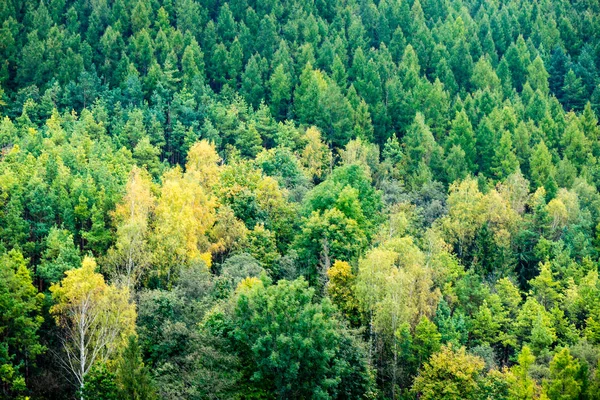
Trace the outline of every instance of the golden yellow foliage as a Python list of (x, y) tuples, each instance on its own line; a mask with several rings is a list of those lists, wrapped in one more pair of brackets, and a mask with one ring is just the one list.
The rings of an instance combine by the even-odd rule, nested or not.
[(306, 145), (302, 152), (301, 161), (304, 167), (307, 171), (309, 175), (319, 178), (323, 177), (329, 166), (331, 159), (331, 154), (326, 144), (322, 142), (319, 130), (314, 126), (307, 129), (304, 138)]
[(124, 345), (125, 341), (135, 330), (136, 311), (134, 304), (130, 302), (129, 291), (127, 287), (118, 287), (106, 284), (103, 276), (95, 271), (96, 263), (93, 258), (85, 257), (80, 268), (67, 271), (66, 276), (61, 282), (51, 286), (50, 291), (55, 304), (49, 309), (61, 330), (61, 337), (66, 359), (61, 359), (66, 368), (72, 373), (79, 386), (83, 387), (85, 378), (91, 367), (97, 362), (107, 362), (109, 358), (118, 353), (119, 348)]
[(221, 167), (220, 165), (221, 159), (218, 154), (214, 145), (206, 140), (201, 140), (193, 145), (190, 149), (187, 156), (186, 170), (186, 174), (190, 174), (194, 176), (206, 190), (212, 190), (212, 189), (218, 181), (221, 171)]
[(155, 260), (162, 268), (161, 272), (169, 278), (172, 267), (188, 264), (202, 259), (201, 255), (209, 250), (210, 244), (207, 235), (208, 230), (214, 225), (216, 218), (217, 199), (206, 191), (198, 182), (193, 174), (182, 174), (180, 168), (176, 167), (166, 172), (163, 176), (163, 183), (155, 212), (155, 223), (152, 241), (155, 247)]

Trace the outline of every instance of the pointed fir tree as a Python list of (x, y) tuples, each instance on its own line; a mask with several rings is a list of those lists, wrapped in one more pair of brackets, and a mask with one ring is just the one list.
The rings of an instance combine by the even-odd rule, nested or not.
[(509, 131), (504, 131), (497, 147), (496, 147), (492, 162), (491, 171), (496, 179), (502, 181), (517, 170), (519, 169), (519, 163), (513, 147), (511, 135)]

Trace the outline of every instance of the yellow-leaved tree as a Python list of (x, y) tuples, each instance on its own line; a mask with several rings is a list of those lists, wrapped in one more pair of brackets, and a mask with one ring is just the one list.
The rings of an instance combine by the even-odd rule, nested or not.
[[(393, 238), (368, 252), (360, 261), (356, 283), (356, 295), (361, 309), (370, 321), (370, 355), (375, 347), (380, 352), (379, 357), (386, 357), (389, 351), (392, 355), (390, 377), (391, 391), (394, 395), (399, 377), (399, 361), (398, 356), (400, 351), (397, 338), (403, 329), (413, 330), (422, 317), (433, 318), (440, 295), (439, 289), (434, 289), (431, 269), (426, 263), (426, 258), (422, 251), (415, 245), (412, 238), (408, 236), (400, 238)], [(374, 343), (376, 337), (379, 343)]]
[(216, 219), (217, 199), (209, 193), (200, 185), (195, 173), (183, 173), (178, 166), (169, 170), (163, 174), (160, 194), (155, 212), (154, 230), (151, 242), (154, 248), (154, 259), (159, 269), (159, 276), (169, 284), (173, 274), (177, 274), (177, 268), (196, 262), (202, 261), (210, 266), (210, 245), (207, 235), (208, 230), (214, 225)]
[(152, 192), (152, 184), (151, 179), (147, 171), (134, 166), (131, 172), (126, 188), (126, 193), (121, 202), (117, 206), (113, 216), (117, 227), (117, 238), (114, 247), (109, 250), (106, 260), (115, 278), (122, 280), (128, 288), (134, 287), (140, 277), (152, 262), (152, 254), (149, 248), (148, 240), (149, 232), (149, 218), (156, 205), (156, 199)]
[(206, 140), (201, 140), (193, 145), (190, 149), (187, 156), (186, 173), (194, 176), (198, 183), (207, 190), (212, 190), (218, 181), (222, 168), (221, 164), (221, 159), (218, 154), (214, 145)]
[(306, 143), (301, 155), (301, 160), (304, 167), (310, 176), (314, 178), (323, 178), (329, 168), (331, 160), (331, 153), (326, 145), (321, 139), (321, 134), (316, 127), (309, 127), (304, 136), (304, 140)]
[(193, 144), (188, 153), (188, 159), (185, 173), (178, 166), (165, 172), (162, 177), (162, 185), (155, 212), (154, 229), (151, 242), (154, 248), (154, 260), (159, 269), (159, 276), (169, 284), (173, 274), (177, 274), (178, 268), (198, 262), (203, 262), (209, 267), (211, 263), (211, 246), (208, 234), (215, 223), (217, 217), (218, 199), (213, 193), (215, 185), (219, 180), (221, 172), (220, 159), (214, 145), (205, 140)]
[(80, 268), (67, 271), (64, 279), (59, 283), (52, 285), (50, 289), (54, 303), (50, 310), (60, 329), (60, 336), (64, 353), (58, 358), (80, 389), (84, 388), (86, 376), (95, 363), (104, 363), (117, 354), (129, 336), (135, 332), (136, 306), (130, 302), (129, 288), (107, 285), (102, 275), (96, 272), (96, 263), (93, 258), (86, 257)]
[(356, 278), (349, 263), (344, 261), (335, 260), (333, 264), (327, 271), (328, 282), (327, 285), (327, 292), (334, 303), (349, 322), (355, 326), (360, 326), (360, 317), (358, 309), (358, 302), (355, 295), (355, 284)]

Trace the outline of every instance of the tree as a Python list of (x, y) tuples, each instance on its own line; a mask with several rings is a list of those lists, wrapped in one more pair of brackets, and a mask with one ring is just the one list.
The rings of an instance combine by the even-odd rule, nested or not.
[(228, 67), (227, 74), (229, 78), (229, 82), (232, 87), (236, 88), (238, 85), (239, 76), (242, 70), (243, 64), (243, 50), (237, 36), (230, 47), (227, 61)]
[(549, 189), (550, 181), (554, 179), (555, 169), (554, 164), (553, 166), (551, 155), (544, 141), (542, 140), (535, 147), (530, 160), (531, 179), (535, 188), (544, 187), (548, 190)]
[(296, 237), (294, 244), (305, 267), (305, 274), (311, 283), (320, 287), (324, 284), (325, 275), (335, 259), (355, 260), (366, 245), (366, 236), (356, 221), (348, 217), (341, 211), (334, 207), (323, 212), (315, 211), (303, 222), (301, 231)]
[(369, 142), (373, 140), (373, 127), (371, 117), (368, 106), (362, 99), (354, 113), (354, 133), (355, 137), (363, 139)]
[(450, 186), (448, 201), (449, 210), (448, 217), (441, 221), (442, 228), (448, 232), (449, 243), (456, 245), (458, 256), (463, 257), (471, 245), (476, 233), (481, 227), (484, 221), (485, 215), (483, 209), (483, 195), (479, 190), (476, 181), (472, 178), (468, 178), (461, 182), (456, 182)]
[(519, 169), (519, 162), (513, 148), (511, 135), (509, 131), (504, 131), (496, 148), (492, 161), (491, 171), (498, 180), (503, 180), (518, 169)]
[(315, 124), (317, 121), (318, 110), (321, 94), (326, 88), (327, 84), (321, 72), (313, 70), (312, 66), (309, 62), (304, 68), (299, 78), (299, 81), (294, 92), (294, 111), (300, 122), (307, 124)]
[(133, 289), (152, 261), (152, 254), (148, 243), (150, 231), (149, 218), (156, 205), (156, 200), (151, 190), (151, 183), (150, 178), (145, 170), (134, 167), (131, 172), (126, 188), (126, 193), (121, 203), (117, 205), (114, 216), (117, 227), (117, 239), (115, 245), (107, 255), (107, 260), (116, 279), (121, 279), (128, 288)]
[[(392, 239), (380, 246), (369, 251), (364, 257), (360, 259), (356, 287), (356, 294), (360, 307), (369, 322), (370, 356), (374, 358), (373, 349), (379, 349), (377, 357), (385, 361), (388, 384), (387, 392), (394, 397), (402, 377), (401, 370), (407, 363), (402, 358), (401, 336), (404, 331), (413, 331), (422, 322), (416, 340), (414, 357), (425, 357), (430, 348), (435, 346), (435, 339), (430, 327), (421, 318), (431, 317), (435, 311), (440, 293), (433, 288), (431, 271), (424, 263), (424, 255), (414, 244), (410, 237)], [(376, 346), (375, 337), (380, 339), (383, 346)]]
[(411, 175), (415, 176), (423, 173), (423, 169), (430, 171), (435, 162), (439, 162), (440, 150), (439, 146), (436, 142), (431, 131), (424, 121), (424, 116), (418, 112), (415, 117), (413, 124), (409, 128), (407, 133), (403, 138), (403, 143), (405, 147), (406, 161), (406, 172)]
[(335, 206), (348, 217), (356, 221), (366, 233), (370, 234), (379, 218), (378, 213), (381, 209), (381, 192), (373, 187), (369, 171), (358, 163), (351, 163), (335, 169), (325, 181), (315, 187), (312, 191), (308, 193), (304, 201), (305, 210), (307, 214), (314, 210), (325, 210)]
[(534, 60), (528, 67), (528, 76), (527, 80), (531, 86), (532, 90), (540, 90), (544, 94), (548, 94), (549, 90), (549, 86), (548, 81), (549, 75), (545, 68), (544, 63), (539, 54)]
[(450, 149), (446, 158), (445, 163), (445, 170), (447, 177), (448, 184), (456, 181), (465, 179), (469, 173), (469, 168), (465, 153), (460, 145), (453, 145)]
[(573, 358), (568, 348), (563, 348), (556, 353), (550, 363), (550, 378), (544, 381), (544, 390), (550, 400), (573, 400), (578, 399), (581, 392), (581, 383), (578, 378), (580, 373), (579, 371), (581, 367), (579, 361)]
[(199, 183), (205, 190), (210, 191), (216, 186), (222, 169), (220, 165), (221, 159), (216, 150), (215, 145), (207, 140), (201, 140), (191, 146), (187, 154), (186, 173)]
[(446, 143), (446, 148), (448, 149), (452, 146), (460, 146), (465, 154), (465, 159), (469, 171), (475, 172), (476, 168), (476, 150), (474, 133), (468, 117), (464, 110), (462, 110), (456, 114), (455, 118), (452, 122), (452, 127)]
[(540, 389), (533, 378), (530, 375), (530, 369), (535, 362), (535, 357), (528, 346), (524, 346), (518, 356), (518, 363), (512, 367), (510, 371), (512, 375), (509, 376), (511, 399), (520, 400), (533, 400), (539, 396)]
[[(228, 54), (226, 46), (222, 43), (217, 43), (212, 50), (208, 71), (213, 82), (213, 86), (217, 89), (221, 89), (227, 81), (226, 75), (227, 75)], [(253, 90), (253, 85), (260, 82), (260, 75), (256, 75), (258, 68), (258, 64), (253, 64), (253, 68), (250, 70), (246, 84), (249, 91)], [(242, 81), (242, 85), (244, 85), (244, 81)], [(252, 80), (258, 80), (258, 82), (254, 81)], [(247, 66), (246, 70), (249, 70)]]
[(483, 359), (467, 354), (464, 346), (456, 350), (449, 346), (442, 346), (440, 352), (434, 354), (421, 370), (412, 387), (412, 391), (422, 400), (441, 400), (480, 399), (482, 394), (482, 384), (484, 365)]
[(537, 301), (548, 310), (551, 310), (557, 303), (561, 296), (557, 289), (560, 284), (553, 279), (553, 272), (549, 263), (545, 263), (540, 266), (540, 271), (539, 275), (530, 281), (530, 283), (533, 293), (536, 297)]
[(46, 249), (42, 256), (42, 261), (37, 270), (37, 275), (41, 278), (48, 284), (53, 284), (59, 282), (64, 276), (65, 271), (78, 267), (81, 263), (81, 258), (78, 250), (75, 246), (73, 240), (73, 236), (69, 231), (62, 229), (58, 229), (54, 227), (50, 231), (46, 239)]
[(127, 344), (118, 363), (116, 376), (116, 380), (118, 384), (120, 394), (122, 399), (131, 400), (152, 400), (156, 397), (148, 368), (144, 365), (141, 348), (135, 335), (130, 335)]
[(515, 87), (518, 91), (521, 91), (526, 80), (527, 76), (527, 69), (530, 63), (530, 54), (524, 41), (523, 36), (519, 36), (516, 42), (510, 45), (504, 57), (506, 60), (514, 81)]
[(568, 119), (568, 123), (566, 127), (560, 143), (564, 150), (563, 155), (571, 161), (576, 168), (581, 169), (586, 162), (591, 152), (591, 148), (589, 139), (585, 137), (584, 133), (580, 128), (578, 121), (572, 112), (567, 115)]
[[(230, 398), (237, 382), (238, 359), (220, 346), (226, 339), (211, 333), (228, 328), (208, 317), (207, 312), (221, 294), (210, 273), (204, 265), (193, 265), (183, 270), (170, 291), (159, 289), (142, 291), (139, 296), (139, 313), (137, 327), (140, 346), (146, 355), (144, 361), (152, 373), (156, 391), (160, 398), (179, 400), (182, 396), (189, 397), (198, 396), (202, 398)], [(221, 310), (216, 309), (210, 315), (222, 315)]]
[(158, 176), (160, 172), (160, 149), (150, 143), (150, 140), (148, 136), (143, 136), (138, 142), (133, 149), (133, 156), (138, 166), (147, 170), (153, 176)]
[(257, 109), (260, 103), (264, 98), (265, 95), (263, 77), (263, 71), (261, 67), (261, 63), (260, 56), (254, 54), (248, 61), (242, 75), (241, 92), (248, 103)]
[(123, 339), (134, 331), (136, 314), (135, 307), (129, 300), (129, 292), (127, 288), (120, 288), (106, 284), (102, 275), (96, 272), (96, 262), (91, 258), (85, 257), (80, 268), (66, 271), (66, 277), (59, 283), (52, 285), (50, 289), (54, 303), (50, 310), (61, 330), (61, 340), (64, 354), (58, 359), (71, 376), (74, 384), (83, 391), (87, 375), (96, 363), (104, 363), (117, 354), (123, 343)]
[(189, 86), (191, 86), (196, 78), (204, 78), (205, 70), (204, 55), (196, 40), (193, 40), (185, 49), (181, 60), (183, 77), (183, 83)]
[(146, 3), (142, 1), (138, 1), (132, 12), (131, 21), (132, 19), (132, 28), (134, 32), (136, 32), (149, 28), (150, 24), (150, 16), (151, 10), (148, 10)]
[(260, 264), (258, 260), (251, 255), (246, 253), (241, 253), (233, 255), (225, 260), (221, 267), (221, 276), (228, 280), (231, 286), (231, 289), (235, 289), (245, 278), (259, 278), (266, 271)]
[(279, 64), (274, 70), (268, 83), (271, 93), (270, 97), (271, 111), (274, 117), (282, 121), (287, 116), (289, 104), (291, 97), (291, 91), (292, 87), (291, 78), (288, 71), (285, 70), (283, 64)]
[(262, 146), (261, 147), (262, 141), (260, 135), (258, 132), (254, 123), (248, 124), (242, 124), (236, 133), (235, 139), (235, 143), (236, 147), (240, 152), (244, 156), (250, 158), (255, 158), (256, 154), (261, 150)]
[(230, 9), (228, 4), (226, 2), (219, 10), (217, 18), (217, 31), (220, 37), (225, 41), (232, 41), (235, 36), (236, 24), (232, 13)]
[(415, 327), (414, 336), (411, 349), (417, 361), (417, 370), (424, 363), (434, 354), (441, 350), (441, 336), (436, 325), (427, 318), (427, 316), (422, 316), (420, 321)]
[(351, 266), (347, 262), (336, 260), (327, 272), (328, 281), (327, 286), (327, 292), (332, 301), (338, 308), (344, 316), (352, 325), (357, 326), (360, 324), (360, 317), (358, 311), (358, 302), (354, 292), (354, 288), (356, 277), (352, 272)]
[(345, 89), (347, 85), (348, 75), (345, 67), (341, 59), (338, 55), (335, 55), (332, 66), (331, 65), (332, 72), (331, 77), (341, 89)]
[(320, 131), (314, 126), (307, 129), (304, 137), (306, 144), (301, 155), (301, 161), (309, 176), (319, 179), (324, 176), (330, 165), (331, 154), (327, 146), (322, 141)]
[(235, 305), (233, 337), (240, 347), (240, 354), (247, 362), (247, 374), (250, 391), (258, 394), (266, 390), (281, 398), (343, 397), (354, 398), (365, 396), (373, 389), (365, 354), (352, 335), (336, 318), (331, 302), (326, 298), (321, 301), (314, 300), (315, 291), (302, 279), (290, 282), (282, 279), (275, 285), (265, 286), (261, 281), (245, 283), (239, 290)]
[(95, 364), (87, 375), (84, 387), (81, 391), (81, 396), (87, 400), (95, 399), (100, 400), (117, 400), (121, 397), (115, 380), (115, 373), (104, 364)]
[(217, 202), (215, 197), (200, 185), (196, 174), (193, 170), (183, 174), (178, 166), (165, 172), (162, 178), (162, 186), (155, 210), (155, 219), (154, 228), (149, 241), (153, 247), (154, 260), (159, 267), (157, 274), (168, 285), (175, 274), (176, 276), (182, 267), (197, 262), (202, 262), (210, 266), (210, 245), (207, 235), (209, 228), (215, 224)]
[(260, 262), (262, 266), (270, 272), (272, 276), (276, 277), (279, 275), (276, 264), (280, 256), (277, 250), (276, 238), (272, 232), (264, 227), (264, 224), (258, 224), (248, 233), (248, 247), (249, 253), (255, 257)]
[(40, 315), (44, 296), (36, 290), (32, 284), (31, 277), (24, 258), (18, 250), (12, 250), (0, 256), (0, 384), (2, 396), (9, 398), (24, 395), (26, 388), (26, 384), (23, 367), (34, 361), (45, 349), (39, 341), (38, 332), (44, 318)]
[(501, 87), (501, 83), (499, 79), (490, 62), (489, 57), (482, 56), (479, 60), (474, 66), (473, 70), (473, 74), (471, 78), (473, 86), (477, 89), (484, 89), (488, 88), (491, 92), (498, 91)]
[(574, 110), (578, 111), (582, 110), (585, 103), (586, 97), (586, 93), (581, 78), (576, 76), (571, 68), (564, 78), (564, 83), (562, 89), (563, 96), (562, 96), (561, 100), (569, 110)]

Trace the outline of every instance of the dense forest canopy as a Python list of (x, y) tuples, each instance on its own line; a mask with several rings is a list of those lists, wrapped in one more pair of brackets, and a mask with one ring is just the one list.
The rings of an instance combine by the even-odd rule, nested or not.
[(3, 0), (0, 6), (0, 399), (347, 399), (600, 400), (600, 126), (600, 4), (595, 0)]

